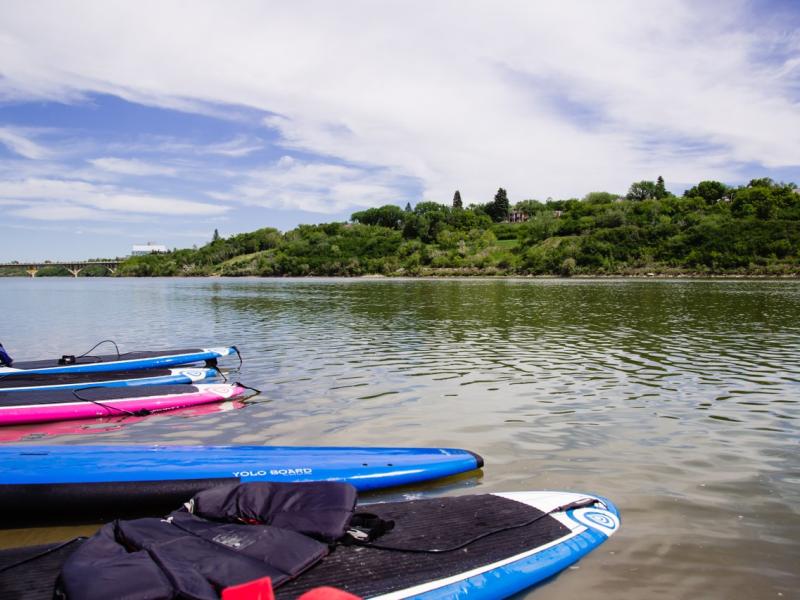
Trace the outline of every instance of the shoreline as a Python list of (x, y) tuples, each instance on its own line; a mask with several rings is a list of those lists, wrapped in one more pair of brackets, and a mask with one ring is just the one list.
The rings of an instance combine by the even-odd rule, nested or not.
[[(218, 274), (198, 275), (146, 276), (127, 276), (123, 275), (103, 276), (83, 276), (79, 279), (246, 279), (281, 279), (304, 280), (322, 279), (361, 280), (473, 280), (477, 279), (492, 280), (506, 279), (511, 280), (600, 280), (615, 279), (650, 280), (654, 279), (667, 280), (800, 280), (800, 272), (775, 274), (751, 273), (701, 273), (697, 272), (659, 273), (650, 271), (645, 273), (584, 273), (565, 276), (548, 274), (542, 275), (478, 272), (472, 273), (437, 273), (415, 274), (401, 273), (387, 275), (383, 274), (343, 275), (272, 275), (268, 276), (252, 275), (222, 275)], [(0, 275), (0, 279), (34, 279), (27, 275)], [(75, 279), (75, 277), (60, 275), (50, 275), (35, 277), (46, 279)]]

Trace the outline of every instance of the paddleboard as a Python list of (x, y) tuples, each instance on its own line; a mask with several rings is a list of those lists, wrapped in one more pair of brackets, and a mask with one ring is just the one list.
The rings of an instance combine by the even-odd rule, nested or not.
[(242, 395), (246, 389), (237, 384), (198, 384), (194, 385), (171, 385), (107, 388), (103, 387), (75, 390), (40, 390), (7, 392), (0, 395), (0, 425), (13, 425), (17, 424), (126, 415), (136, 416), (144, 412), (154, 412), (226, 400)]
[[(607, 540), (620, 528), (620, 513), (612, 502), (602, 497), (568, 492), (534, 491), (475, 495), (362, 505), (358, 509), (395, 522), (394, 528), (369, 543), (341, 546), (299, 576), (274, 590), (277, 600), (295, 600), (301, 594), (318, 586), (332, 586), (364, 598), (395, 600), (411, 598), (428, 600), (450, 598), (487, 599), (506, 598), (534, 586), (566, 569)], [(0, 584), (23, 600), (52, 598), (56, 578), (64, 561), (82, 542), (77, 541), (63, 544), (0, 551)], [(582, 576), (580, 570), (569, 577)]]
[(362, 491), (421, 482), (479, 469), (483, 466), (482, 457), (467, 450), (443, 448), (285, 447), (253, 446), (104, 446), (0, 446), (0, 519), (5, 515), (12, 519), (21, 519), (24, 514), (34, 517), (48, 515), (64, 519), (70, 516), (115, 516), (121, 512), (139, 512), (172, 509), (199, 491), (215, 485), (256, 481), (346, 481)]
[(83, 372), (54, 374), (40, 373), (23, 373), (0, 376), (0, 393), (15, 391), (30, 391), (40, 389), (52, 390), (63, 389), (84, 389), (92, 387), (126, 387), (139, 386), (189, 384), (218, 377), (220, 372), (215, 368), (206, 368), (147, 369), (128, 371), (88, 373)]
[(150, 351), (137, 351), (111, 355), (72, 357), (74, 364), (61, 364), (60, 359), (32, 361), (14, 361), (10, 367), (0, 367), (0, 376), (22, 372), (29, 373), (54, 373), (99, 372), (162, 368), (184, 365), (205, 361), (208, 366), (215, 366), (218, 358), (237, 354), (236, 347), (219, 347), (215, 348)]
[[(492, 599), (508, 597), (533, 586), (567, 568), (608, 539), (620, 527), (619, 511), (609, 500), (601, 497), (567, 492), (535, 491), (474, 495), (366, 505), (361, 508), (395, 524), (395, 528), (373, 542), (380, 549), (367, 546), (342, 546), (303, 575), (275, 590), (277, 600), (294, 598), (315, 587), (328, 584), (364, 598), (391, 600), (410, 598), (430, 600), (447, 598)], [(443, 552), (424, 552), (428, 550), (450, 550)]]

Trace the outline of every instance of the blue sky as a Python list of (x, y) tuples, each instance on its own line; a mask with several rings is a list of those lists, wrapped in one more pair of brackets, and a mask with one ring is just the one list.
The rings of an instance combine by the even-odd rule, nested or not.
[(800, 11), (795, 1), (727, 2), (724, 13), (718, 3), (677, 0), (542, 3), (508, 2), (501, 6), (467, 2), (337, 3), (269, 4), (247, 1), (194, 4), (143, 1), (133, 3), (3, 2), (0, 16), (0, 261), (108, 257), (128, 254), (131, 245), (150, 241), (180, 248), (207, 242), (216, 228), (224, 236), (269, 225), (285, 231), (299, 224), (347, 219), (352, 212), (374, 205), (432, 200), (448, 203), (457, 188), (466, 202), (487, 202), (501, 185), (512, 199), (578, 197), (596, 189), (624, 193), (631, 182), (663, 175), (674, 193), (708, 177), (734, 184), (763, 176), (800, 183)]

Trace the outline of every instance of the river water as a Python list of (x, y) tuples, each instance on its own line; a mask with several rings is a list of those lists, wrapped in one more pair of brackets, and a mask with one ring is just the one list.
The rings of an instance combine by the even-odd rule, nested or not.
[[(592, 598), (796, 598), (800, 587), (800, 281), (579, 280), (73, 279), (0, 279), (0, 339), (15, 358), (28, 359), (83, 352), (102, 339), (113, 338), (123, 350), (237, 344), (246, 360), (236, 378), (263, 391), (243, 408), (201, 414), (186, 412), (101, 424), (69, 424), (44, 434), (14, 429), (3, 432), (5, 442), (83, 444), (113, 443), (451, 446), (472, 449), (486, 458), (483, 472), (371, 496), (376, 499), (515, 490), (558, 489), (591, 492), (610, 497), (621, 508), (622, 528), (610, 541), (562, 575), (529, 595), (537, 599)], [(2, 531), (0, 543), (5, 546), (69, 537), (74, 529)]]

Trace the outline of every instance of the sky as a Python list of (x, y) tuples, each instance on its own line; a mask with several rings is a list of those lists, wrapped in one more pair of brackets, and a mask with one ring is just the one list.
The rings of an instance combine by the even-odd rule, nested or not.
[(365, 207), (430, 200), (449, 204), (457, 188), (466, 204), (490, 202), (499, 186), (507, 189), (510, 200), (580, 197), (593, 190), (624, 194), (631, 182), (663, 176), (669, 189), (678, 194), (700, 180), (715, 179), (734, 185), (765, 176), (800, 184), (800, 4), (795, 0), (745, 1), (659, 0), (499, 2), (389, 0), (382, 2), (147, 1), (5, 1), (0, 4), (0, 260), (67, 260), (128, 255), (133, 244), (152, 242), (172, 248), (206, 244), (216, 228), (223, 237), (268, 226), (285, 231), (301, 223), (342, 221)]

